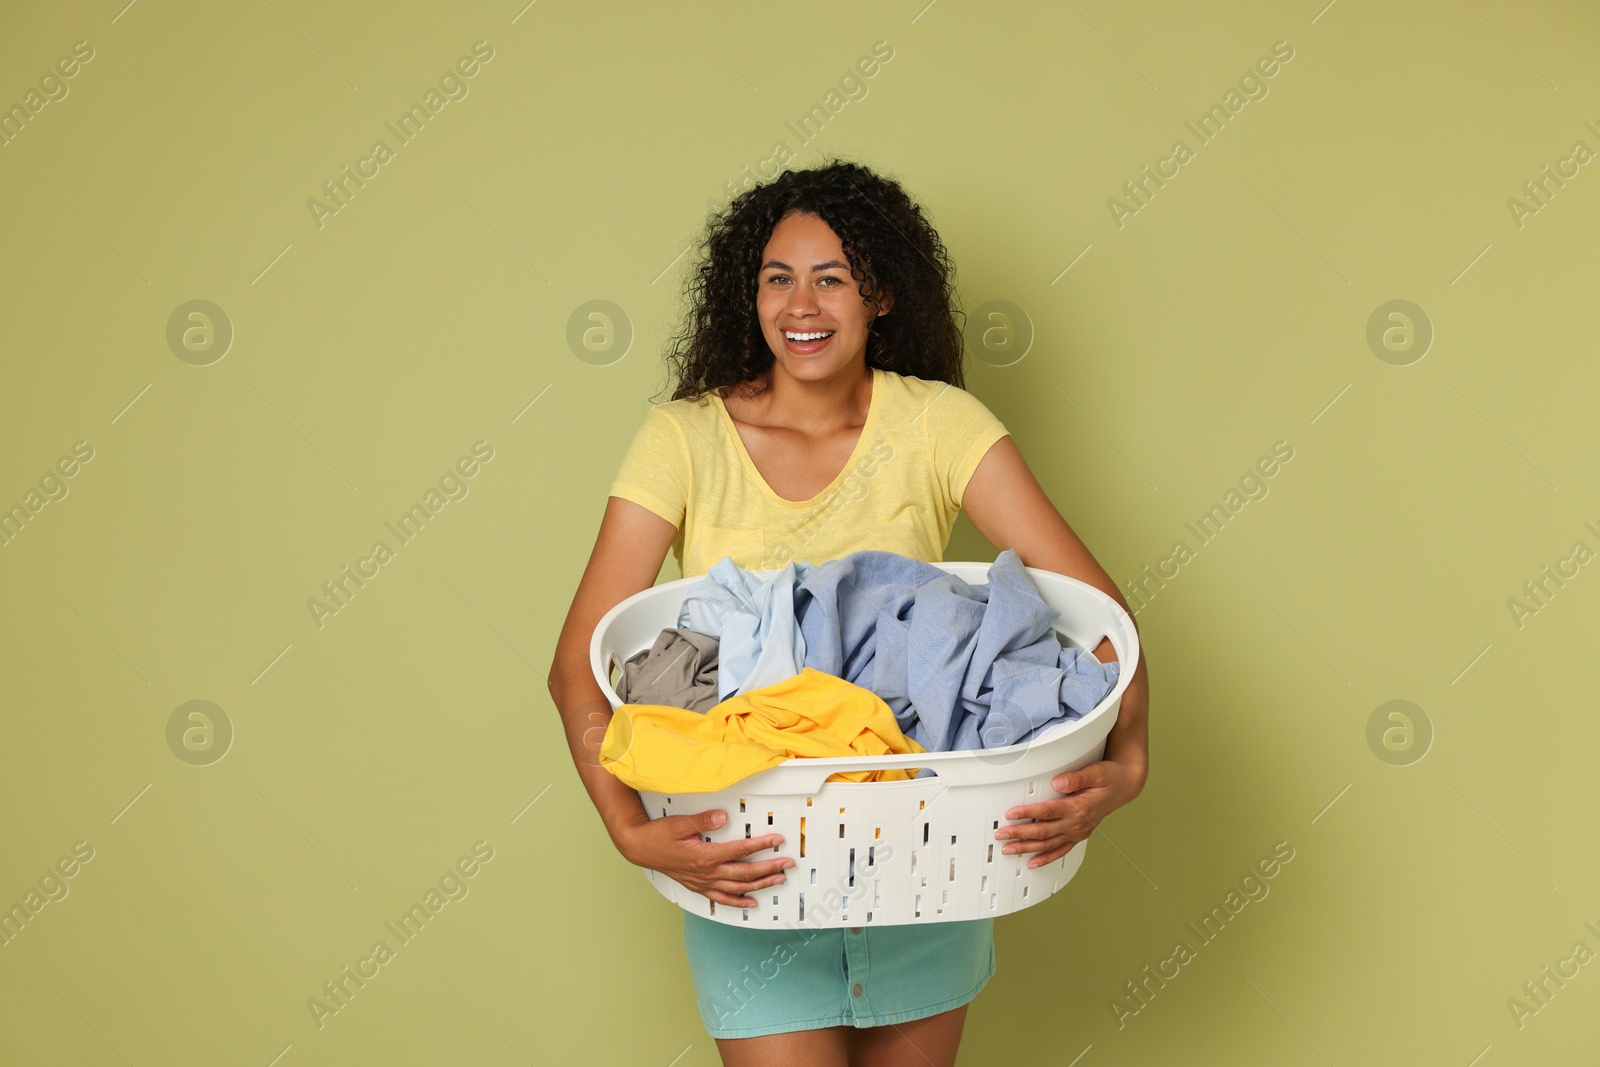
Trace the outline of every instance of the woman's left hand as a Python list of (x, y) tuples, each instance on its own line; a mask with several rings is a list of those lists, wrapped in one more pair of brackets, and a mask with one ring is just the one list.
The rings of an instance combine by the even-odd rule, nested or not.
[(1050, 784), (1063, 796), (1058, 799), (1011, 807), (1004, 814), (1005, 819), (1031, 819), (1035, 821), (1000, 827), (995, 833), (996, 838), (1007, 842), (1001, 850), (1006, 853), (1041, 853), (1027, 861), (1030, 869), (1057, 860), (1078, 843), (1086, 839), (1107, 815), (1136, 797), (1142, 789), (1145, 776), (1143, 768), (1115, 760), (1103, 760), (1056, 776)]

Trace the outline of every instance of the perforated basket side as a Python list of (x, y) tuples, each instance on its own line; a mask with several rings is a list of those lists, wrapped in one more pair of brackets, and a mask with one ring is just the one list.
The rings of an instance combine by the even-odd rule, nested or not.
[[(1004, 855), (992, 835), (1009, 807), (1060, 795), (1049, 785), (1055, 775), (1101, 759), (1124, 693), (1137, 667), (1140, 646), (1132, 621), (1112, 597), (1088, 584), (1053, 572), (1026, 568), (1041, 596), (1061, 614), (1054, 625), (1066, 643), (1090, 652), (1107, 638), (1122, 666), (1116, 686), (1096, 708), (1080, 718), (1058, 723), (1029, 743), (987, 750), (789, 760), (718, 792), (666, 795), (641, 791), (641, 799), (652, 818), (721, 808), (730, 821), (704, 839), (715, 842), (779, 832), (786, 838), (782, 852), (799, 860), (786, 882), (762, 891), (756, 909), (721, 908), (659, 872), (646, 872), (656, 889), (681, 907), (724, 923), (831, 927), (952, 921), (1007, 914), (1036, 904), (1066, 885), (1082, 863), (1086, 841), (1049, 865), (1028, 869), (1028, 853)], [(663, 583), (625, 599), (600, 619), (590, 644), (595, 677), (614, 708), (621, 702), (610, 683), (608, 667), (653, 644), (661, 629), (675, 625), (690, 578)], [(825, 782), (833, 772), (891, 767), (931, 766), (937, 776), (898, 782)], [(935, 564), (975, 585), (987, 581), (988, 563), (955, 561)], [(797, 856), (803, 825), (808, 855)], [(769, 577), (776, 569), (751, 572)]]

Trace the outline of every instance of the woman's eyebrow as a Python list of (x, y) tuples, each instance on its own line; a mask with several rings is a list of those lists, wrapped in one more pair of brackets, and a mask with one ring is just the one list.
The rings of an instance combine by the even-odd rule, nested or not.
[[(834, 260), (814, 265), (812, 269), (814, 272), (832, 268), (848, 268), (848, 264), (837, 260)], [(761, 269), (776, 268), (786, 270), (794, 270), (788, 264), (775, 260), (771, 260), (764, 264)]]

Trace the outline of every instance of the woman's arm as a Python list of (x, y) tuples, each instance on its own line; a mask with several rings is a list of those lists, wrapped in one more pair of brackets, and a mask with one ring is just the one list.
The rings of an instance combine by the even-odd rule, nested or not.
[(787, 856), (747, 859), (755, 854), (782, 845), (782, 835), (768, 834), (730, 842), (707, 842), (702, 838), (727, 820), (726, 812), (711, 809), (650, 819), (637, 792), (599, 764), (598, 753), (613, 712), (590, 667), (590, 641), (600, 618), (620, 601), (653, 585), (677, 530), (672, 524), (634, 501), (609, 496), (595, 546), (558, 639), (548, 685), (563, 722), (567, 741), (581, 778), (616, 848), (630, 863), (663, 873), (716, 902), (739, 907), (755, 907), (754, 891), (785, 880), (784, 871), (796, 862)]
[(560, 634), (548, 678), (549, 691), (562, 717), (567, 741), (583, 783), (612, 838), (620, 846), (622, 832), (647, 818), (637, 792), (599, 765), (598, 750), (613, 711), (591, 670), (589, 648), (598, 619), (623, 599), (654, 585), (676, 531), (673, 524), (634, 502), (609, 496), (597, 539)]
[[(1011, 436), (997, 440), (976, 468), (963, 495), (962, 506), (977, 529), (996, 550), (1014, 549), (1022, 563), (1082, 580), (1112, 596), (1133, 617), (1124, 595), (1053, 505), (1029, 469)], [(1117, 720), (1108, 736), (1105, 761), (1058, 776), (1054, 783), (1058, 792), (1079, 798), (1020, 806), (1007, 812), (1006, 818), (1036, 818), (1038, 823), (1001, 829), (997, 836), (1024, 839), (1004, 851), (1041, 851), (1029, 866), (1050, 862), (1086, 837), (1106, 814), (1140, 795), (1148, 773), (1148, 661), (1141, 641), (1141, 653), (1134, 675), (1122, 697)], [(1104, 663), (1117, 658), (1108, 640), (1092, 651)], [(1060, 821), (1054, 813), (1068, 809), (1072, 816)]]

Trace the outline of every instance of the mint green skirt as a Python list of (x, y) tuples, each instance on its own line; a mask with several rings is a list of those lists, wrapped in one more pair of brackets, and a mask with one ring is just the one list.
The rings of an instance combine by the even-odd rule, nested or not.
[(953, 1009), (972, 1000), (995, 972), (993, 919), (908, 925), (869, 925), (844, 929), (819, 929), (804, 925), (787, 929), (757, 927), (754, 915), (749, 926), (725, 924), (684, 911), (684, 939), (699, 1010), (708, 1033), (715, 1038), (738, 1038), (841, 1025), (867, 1027), (910, 1021)]

